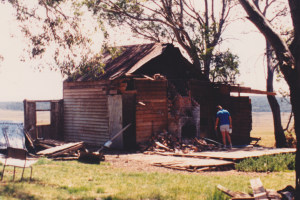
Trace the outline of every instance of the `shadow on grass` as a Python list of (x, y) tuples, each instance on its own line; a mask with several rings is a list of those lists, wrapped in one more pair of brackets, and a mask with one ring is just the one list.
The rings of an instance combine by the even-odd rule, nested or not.
[(22, 187), (17, 186), (13, 185), (5, 185), (4, 187), (0, 187), (0, 195), (8, 198), (13, 197), (13, 198), (22, 199), (28, 199), (32, 200), (39, 199), (33, 195), (22, 191), (23, 190)]
[[(29, 192), (24, 192), (24, 188), (26, 187), (26, 184), (30, 184), (39, 185), (45, 187), (57, 188), (59, 190), (66, 190), (68, 191), (70, 195), (78, 195), (77, 197), (72, 196), (72, 199), (85, 200), (92, 200), (97, 199), (96, 197), (92, 196), (81, 196), (77, 193), (82, 192), (88, 192), (90, 188), (80, 187), (71, 187), (61, 186), (54, 184), (49, 184), (40, 180), (34, 178), (31, 182), (29, 178), (27, 179), (23, 179), (23, 182), (10, 180), (0, 182), (0, 199), (4, 198), (11, 199), (9, 198), (19, 199), (30, 200), (34, 200), (43, 199), (41, 198), (43, 197), (34, 195)], [(65, 197), (61, 197), (61, 196), (57, 197), (57, 198), (62, 199), (70, 199), (71, 196), (66, 195)], [(115, 198), (110, 198), (110, 197), (107, 199), (117, 199)], [(42, 189), (40, 192), (43, 193)], [(56, 199), (56, 197), (51, 198)]]

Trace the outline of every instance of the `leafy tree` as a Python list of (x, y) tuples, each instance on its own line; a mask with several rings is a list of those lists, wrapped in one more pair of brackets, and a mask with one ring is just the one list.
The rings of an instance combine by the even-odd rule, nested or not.
[(102, 25), (105, 20), (111, 27), (129, 27), (135, 37), (141, 36), (149, 40), (157, 42), (176, 42), (185, 50), (194, 64), (195, 68), (199, 69), (202, 65), (204, 73), (209, 79), (209, 73), (215, 47), (222, 41), (221, 35), (226, 27), (234, 17), (231, 15), (231, 11), (236, 4), (234, 0), (223, 0), (213, 1), (204, 0), (200, 1), (184, 0), (104, 0), (98, 1), (90, 0), (86, 0), (85, 4), (98, 18)]
[[(248, 13), (248, 18), (258, 29), (265, 37), (271, 45), (275, 52), (277, 59), (279, 63), (280, 69), (288, 85), (289, 85), (292, 108), (294, 115), (295, 132), (297, 139), (299, 142), (300, 134), (300, 70), (300, 57), (299, 53), (300, 45), (300, 1), (296, 0), (288, 0), (289, 6), (291, 13), (291, 17), (293, 25), (293, 34), (294, 36), (290, 44), (287, 43), (280, 34), (276, 33), (276, 32), (271, 24), (255, 5), (252, 0), (239, 0), (244, 9)], [(300, 155), (298, 151), (300, 148), (300, 142), (297, 143), (296, 164), (296, 187), (297, 195), (295, 199), (300, 199)]]
[[(78, 69), (85, 68), (85, 64), (92, 66), (97, 70), (101, 70), (103, 66), (98, 64), (95, 65), (95, 60), (98, 61), (99, 57), (93, 55), (90, 47), (91, 43), (91, 34), (85, 30), (84, 15), (88, 14), (85, 10), (78, 6), (76, 2), (72, 1), (56, 0), (33, 0), (29, 1), (25, 0), (6, 0), (15, 8), (15, 18), (19, 24), (23, 33), (25, 42), (28, 44), (27, 54), (28, 59), (40, 59), (44, 64), (37, 66), (38, 71), (46, 65), (52, 70), (58, 70), (64, 75), (70, 75), (74, 70)], [(54, 62), (49, 62), (49, 57), (54, 58)], [(44, 56), (46, 59), (43, 60)]]
[(98, 19), (99, 25), (91, 25), (97, 29), (100, 27), (104, 34), (104, 38), (109, 39), (109, 35), (103, 25), (108, 24), (112, 27), (124, 27), (124, 25), (130, 28), (134, 36), (142, 36), (149, 40), (157, 42), (177, 42), (187, 53), (197, 69), (203, 68), (204, 72), (208, 78), (212, 59), (220, 57), (227, 54), (217, 52), (214, 56), (215, 48), (222, 40), (221, 35), (233, 18), (230, 12), (237, 3), (233, 0), (225, 0), (211, 1), (203, 0), (202, 2), (181, 0), (151, 0), (141, 1), (131, 0), (127, 1), (121, 0), (103, 0), (99, 1), (89, 0), (82, 1), (44, 0), (34, 0), (29, 3), (25, 0), (7, 0), (12, 4), (16, 11), (16, 18), (20, 23), (23, 32), (29, 42), (28, 54), (30, 58), (41, 59), (53, 48), (52, 56), (54, 59), (54, 64), (48, 61), (45, 62), (52, 70), (58, 70), (63, 74), (71, 75), (73, 71), (78, 70), (82, 73), (87, 73), (95, 75), (103, 70), (103, 65), (101, 65), (101, 56), (93, 54), (89, 47), (91, 41), (90, 36), (84, 30), (83, 17), (91, 13), (86, 12), (86, 6), (93, 11), (94, 16)]
[(225, 52), (220, 52), (212, 56), (212, 62), (211, 60), (212, 66), (210, 72), (210, 78), (212, 82), (218, 82), (231, 84), (235, 84), (236, 80), (236, 76), (240, 74), (238, 69), (239, 63), (238, 56), (233, 54), (228, 50)]
[[(282, 20), (288, 15), (289, 11), (287, 3), (285, 3), (279, 0), (274, 0), (270, 1), (266, 0), (262, 1), (257, 0), (253, 0), (253, 2), (257, 8), (262, 14), (264, 17), (268, 18), (268, 20), (272, 25), (277, 24)], [(275, 137), (276, 143), (276, 147), (286, 147), (286, 140), (284, 132), (282, 125), (280, 111), (280, 107), (275, 97), (271, 95), (267, 95), (268, 101), (272, 111), (273, 116), (274, 130)], [(266, 54), (265, 52), (267, 63), (267, 78), (266, 85), (267, 85), (266, 89), (269, 93), (274, 91), (273, 87), (274, 75), (276, 68), (278, 68), (278, 62), (275, 60), (273, 50), (271, 44), (266, 39)], [(282, 35), (286, 34), (285, 30)], [(272, 10), (272, 13), (267, 11)]]

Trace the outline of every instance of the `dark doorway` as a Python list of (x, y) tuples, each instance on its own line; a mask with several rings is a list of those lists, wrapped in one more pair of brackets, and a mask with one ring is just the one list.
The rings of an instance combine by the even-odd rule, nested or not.
[(196, 136), (196, 128), (195, 124), (190, 123), (192, 122), (188, 122), (182, 127), (182, 131), (181, 134), (182, 138), (195, 138)]

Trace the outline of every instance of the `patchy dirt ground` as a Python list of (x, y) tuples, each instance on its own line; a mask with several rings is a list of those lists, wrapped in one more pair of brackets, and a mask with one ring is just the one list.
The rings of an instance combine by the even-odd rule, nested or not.
[[(238, 175), (248, 176), (250, 177), (265, 176), (269, 173), (244, 172), (239, 172), (235, 170), (223, 171), (216, 171), (194, 172), (190, 172), (181, 170), (177, 170), (161, 167), (152, 166), (150, 163), (129, 158), (135, 156), (135, 154), (125, 155), (109, 154), (111, 155), (105, 155), (105, 162), (106, 162), (110, 163), (111, 167), (116, 168), (121, 168), (126, 171), (137, 172), (157, 172), (166, 173), (187, 174), (201, 175), (212, 176), (223, 176)], [(146, 156), (150, 156), (148, 155), (143, 155)]]

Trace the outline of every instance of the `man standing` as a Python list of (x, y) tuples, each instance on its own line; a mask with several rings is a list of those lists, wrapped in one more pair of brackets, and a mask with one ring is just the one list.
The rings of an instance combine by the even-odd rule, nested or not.
[(231, 149), (232, 147), (231, 139), (229, 133), (229, 129), (232, 129), (232, 120), (229, 112), (228, 111), (223, 109), (222, 106), (218, 105), (217, 108), (218, 110), (216, 119), (215, 130), (217, 130), (218, 123), (220, 120), (220, 129), (222, 136), (224, 146), (223, 149), (226, 149), (226, 136), (227, 138), (227, 139), (230, 144), (229, 148)]

